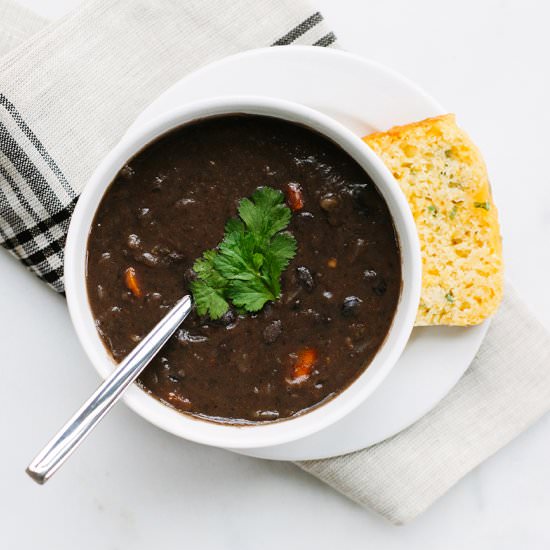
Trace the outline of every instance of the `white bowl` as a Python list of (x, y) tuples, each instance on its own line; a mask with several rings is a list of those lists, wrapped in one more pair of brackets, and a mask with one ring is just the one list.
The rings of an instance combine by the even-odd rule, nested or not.
[(87, 240), (96, 210), (107, 188), (119, 170), (127, 161), (155, 138), (176, 127), (194, 120), (215, 115), (234, 113), (266, 115), (302, 124), (324, 135), (336, 143), (361, 165), (375, 183), (385, 200), (392, 215), (401, 250), (402, 270), (402, 290), (392, 325), (384, 343), (366, 370), (343, 392), (328, 402), (302, 415), (268, 424), (238, 426), (213, 423), (180, 413), (151, 396), (134, 384), (126, 392), (124, 400), (131, 409), (160, 428), (189, 440), (218, 447), (240, 449), (266, 447), (296, 440), (319, 431), (342, 418), (364, 401), (377, 387), (388, 374), (403, 351), (413, 327), (420, 296), (421, 278), (420, 249), (415, 225), (408, 204), (397, 183), (383, 163), (362, 140), (341, 124), (317, 111), (299, 104), (272, 98), (248, 96), (236, 96), (209, 99), (188, 104), (157, 118), (136, 133), (124, 138), (103, 160), (90, 178), (76, 206), (69, 229), (65, 255), (65, 286), (70, 314), (79, 339), (96, 370), (104, 379), (113, 371), (115, 363), (100, 339), (89, 304), (86, 287)]

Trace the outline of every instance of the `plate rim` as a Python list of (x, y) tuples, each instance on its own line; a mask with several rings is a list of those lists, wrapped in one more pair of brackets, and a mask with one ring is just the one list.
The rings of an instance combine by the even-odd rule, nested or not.
[[(304, 45), (290, 45), (282, 47), (264, 47), (241, 52), (216, 60), (201, 67), (177, 81), (156, 98), (142, 111), (128, 129), (124, 137), (132, 132), (133, 128), (145, 123), (155, 117), (154, 110), (163, 100), (189, 81), (200, 80), (204, 75), (230, 64), (257, 57), (270, 56), (291, 56), (297, 54), (305, 54), (329, 58), (350, 60), (399, 83), (431, 106), (433, 113), (429, 116), (437, 116), (449, 112), (429, 94), (412, 80), (391, 68), (381, 63), (354, 53), (335, 48), (326, 48)], [(414, 417), (399, 429), (366, 445), (351, 445), (343, 450), (327, 453), (316, 453), (308, 456), (287, 454), (284, 448), (292, 446), (304, 440), (299, 440), (281, 445), (271, 446), (254, 449), (226, 449), (236, 453), (263, 459), (289, 461), (323, 459), (350, 453), (383, 441), (396, 435), (411, 426), (435, 408), (449, 393), (456, 385), (468, 369), (486, 335), (490, 323), (490, 318), (475, 328), (480, 332), (478, 344), (470, 350), (469, 357), (466, 365), (450, 382), (445, 392), (434, 402), (430, 401)], [(307, 106), (317, 108), (307, 103)], [(278, 97), (275, 93), (271, 97)], [(340, 420), (334, 426), (339, 425)]]

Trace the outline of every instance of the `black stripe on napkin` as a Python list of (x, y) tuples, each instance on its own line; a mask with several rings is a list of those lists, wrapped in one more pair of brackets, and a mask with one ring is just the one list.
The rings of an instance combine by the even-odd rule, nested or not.
[(53, 289), (57, 292), (64, 295), (63, 270), (62, 266), (61, 268), (54, 269), (46, 271), (40, 271), (36, 269), (31, 268), (34, 273), (42, 280), (45, 282)]
[[(64, 292), (63, 277), (63, 265), (64, 247), (69, 223), (77, 198), (67, 179), (47, 150), (25, 122), (15, 107), (4, 95), (0, 93), (0, 109), (9, 114), (17, 126), (20, 134), (10, 132), (7, 126), (0, 122), (0, 150), (13, 167), (11, 172), (0, 166), (0, 176), (7, 185), (0, 190), (0, 215), (5, 225), (0, 233), (0, 244), (19, 258), (22, 263), (58, 292)], [(48, 167), (51, 172), (47, 173), (42, 171), (32, 159), (41, 158)], [(28, 146), (29, 142), (38, 156)], [(52, 177), (58, 181), (53, 185)]]
[(323, 21), (323, 17), (320, 12), (316, 12), (271, 45), (274, 46), (289, 45), (307, 32), (322, 21)]
[(58, 166), (37, 137), (28, 126), (23, 119), (13, 104), (2, 94), (0, 94), (0, 106), (4, 107), (7, 112), (11, 115), (13, 119), (21, 130), (33, 145), (54, 173), (69, 195), (74, 195), (73, 191), (68, 181)]
[[(53, 215), (57, 211), (63, 207), (63, 205), (58, 197), (48, 183), (44, 176), (32, 161), (21, 145), (17, 142), (4, 125), (0, 121), (0, 151), (8, 158), (19, 174), (25, 181), (49, 215)], [(29, 215), (33, 215), (33, 211), (27, 206)]]
[(39, 235), (58, 225), (62, 227), (67, 227), (78, 198), (75, 198), (65, 207), (57, 213), (18, 233), (12, 237), (5, 240), (2, 244), (5, 248), (13, 249), (19, 246), (24, 246)]
[(37, 250), (27, 257), (21, 260), (26, 266), (31, 267), (47, 261), (53, 256), (57, 254), (62, 254), (65, 244), (66, 238), (64, 235), (62, 238), (52, 241), (42, 249)]
[(314, 46), (328, 47), (329, 46), (335, 42), (337, 38), (333, 32), (329, 32), (329, 33), (325, 35), (315, 42), (313, 45)]
[[(8, 249), (12, 253), (17, 256), (19, 260), (41, 279), (47, 283), (51, 288), (60, 293), (64, 293), (63, 272), (64, 249), (71, 215), (74, 209), (75, 199), (71, 205), (53, 217), (23, 231), (1, 243), (3, 247)], [(57, 225), (57, 231), (62, 235), (56, 239), (47, 231)]]

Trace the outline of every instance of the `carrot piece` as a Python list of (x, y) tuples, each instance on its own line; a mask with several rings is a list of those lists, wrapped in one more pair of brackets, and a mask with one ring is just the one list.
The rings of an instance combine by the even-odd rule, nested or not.
[(131, 291), (134, 296), (140, 298), (142, 295), (142, 291), (139, 285), (137, 276), (136, 271), (133, 267), (128, 267), (124, 273), (124, 280), (125, 284), (129, 291)]
[(292, 211), (297, 211), (301, 210), (304, 206), (304, 201), (303, 194), (301, 186), (297, 183), (291, 183), (293, 182), (287, 184), (286, 193), (289, 206)]
[(291, 383), (300, 383), (306, 380), (310, 375), (317, 360), (317, 351), (312, 348), (305, 348), (299, 351), (297, 359), (293, 366), (291, 378)]

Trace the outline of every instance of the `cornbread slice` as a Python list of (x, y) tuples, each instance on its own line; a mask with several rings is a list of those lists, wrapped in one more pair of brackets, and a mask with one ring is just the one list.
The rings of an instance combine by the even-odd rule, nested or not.
[(366, 136), (364, 140), (382, 159), (399, 183), (411, 207), (420, 238), (423, 264), (423, 275), (421, 301), (415, 325), (457, 325), (462, 326), (478, 324), (495, 312), (501, 300), (503, 292), (503, 259), (497, 212), (493, 202), (486, 167), (480, 152), (465, 133), (457, 126), (454, 115), (448, 114)]

